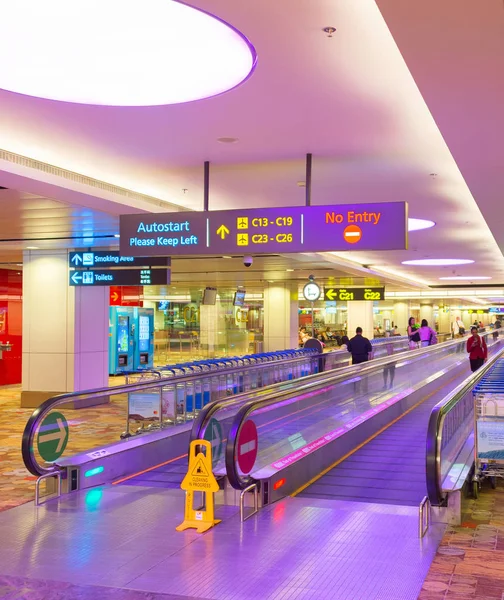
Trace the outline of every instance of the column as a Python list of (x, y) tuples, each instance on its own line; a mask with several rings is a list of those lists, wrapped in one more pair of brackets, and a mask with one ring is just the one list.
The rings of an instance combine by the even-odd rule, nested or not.
[(402, 335), (407, 335), (408, 320), (410, 316), (409, 313), (409, 303), (400, 301), (394, 303), (394, 312), (393, 319), (394, 325), (398, 328), (398, 332)]
[(449, 307), (439, 307), (439, 316), (438, 320), (439, 326), (439, 333), (451, 333), (451, 317)]
[(264, 351), (274, 351), (295, 348), (298, 346), (298, 290), (296, 286), (279, 282), (280, 283), (270, 284), (265, 287), (264, 294)]
[(347, 302), (347, 334), (350, 339), (355, 335), (356, 328), (361, 326), (364, 336), (370, 339), (374, 339), (374, 326), (373, 303), (372, 301), (357, 301), (353, 302)]
[(434, 325), (433, 306), (430, 304), (421, 304), (420, 307), (420, 320), (425, 319), (426, 319), (430, 327), (434, 329)]
[(109, 287), (69, 287), (68, 250), (25, 251), (23, 261), (23, 342), (21, 407), (36, 407), (49, 397), (59, 394), (108, 386)]
[(219, 318), (218, 320), (219, 313), (217, 301), (215, 305), (200, 305), (200, 341), (201, 349), (207, 357), (214, 357), (219, 346)]

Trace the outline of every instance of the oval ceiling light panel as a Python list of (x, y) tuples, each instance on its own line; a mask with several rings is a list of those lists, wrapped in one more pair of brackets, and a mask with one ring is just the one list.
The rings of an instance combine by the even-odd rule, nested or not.
[(440, 266), (461, 265), (474, 263), (474, 260), (462, 259), (419, 259), (413, 260), (402, 261), (402, 265), (419, 266)]
[(440, 277), (439, 279), (444, 281), (455, 280), (471, 281), (478, 280), (488, 280), (492, 279), (491, 277), (487, 276), (477, 276), (473, 277), (459, 276), (453, 276), (449, 277)]
[(409, 232), (422, 230), (427, 229), (433, 227), (436, 223), (430, 220), (412, 218), (408, 218), (408, 230)]
[(0, 38), (0, 89), (40, 98), (83, 104), (117, 106), (147, 106), (177, 104), (210, 97), (226, 92), (244, 82), (253, 72), (257, 57), (255, 50), (245, 36), (223, 21), (202, 11), (173, 0), (17, 0), (2, 3), (2, 34)]

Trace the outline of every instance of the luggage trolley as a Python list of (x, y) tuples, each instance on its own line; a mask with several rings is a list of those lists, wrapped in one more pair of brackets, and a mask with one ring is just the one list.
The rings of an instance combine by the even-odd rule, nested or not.
[(473, 390), (475, 423), (474, 424), (475, 470), (473, 481), (473, 494), (477, 499), (481, 481), (485, 478), (489, 478), (492, 488), (496, 488), (496, 481), (498, 477), (504, 479), (504, 359), (499, 359)]

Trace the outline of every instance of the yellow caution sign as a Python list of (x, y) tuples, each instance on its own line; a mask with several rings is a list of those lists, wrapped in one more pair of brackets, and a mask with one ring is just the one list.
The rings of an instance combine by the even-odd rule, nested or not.
[[(175, 530), (180, 531), (190, 528), (196, 529), (198, 533), (203, 533), (221, 521), (214, 519), (214, 492), (219, 491), (219, 486), (212, 471), (212, 449), (211, 442), (204, 440), (194, 440), (190, 445), (188, 471), (181, 484), (181, 489), (186, 490), (185, 509), (185, 519)], [(204, 492), (204, 505), (196, 509), (194, 507), (194, 492)]]

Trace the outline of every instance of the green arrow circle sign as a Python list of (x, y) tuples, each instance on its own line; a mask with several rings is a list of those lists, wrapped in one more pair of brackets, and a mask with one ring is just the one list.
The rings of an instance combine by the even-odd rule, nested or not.
[(222, 429), (221, 424), (217, 420), (212, 418), (209, 423), (205, 430), (204, 439), (210, 442), (212, 446), (212, 467), (215, 468), (221, 457), (223, 449), (223, 440)]
[(68, 423), (63, 415), (58, 412), (52, 412), (44, 419), (38, 431), (37, 444), (40, 456), (47, 462), (54, 462), (62, 455), (66, 447), (68, 441), (69, 433)]

